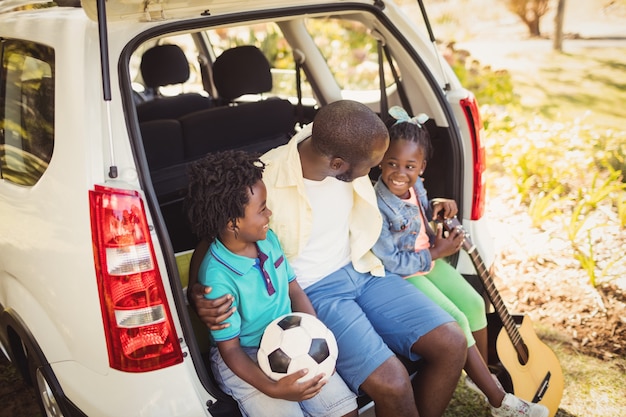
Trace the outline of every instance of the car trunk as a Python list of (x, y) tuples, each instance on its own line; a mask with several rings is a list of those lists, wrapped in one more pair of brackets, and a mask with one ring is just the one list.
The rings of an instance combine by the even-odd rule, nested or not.
[[(216, 112), (208, 110), (201, 119), (204, 123), (199, 125), (191, 116), (168, 121), (164, 123), (138, 124), (131, 91), (127, 69), (120, 65), (121, 71), (120, 78), (126, 90), (122, 93), (128, 119), (127, 124), (132, 132), (132, 143), (140, 179), (160, 243), (184, 336), (184, 341), (189, 349), (198, 376), (206, 390), (219, 400), (207, 406), (213, 415), (233, 415), (238, 412), (233, 400), (218, 389), (211, 374), (207, 354), (210, 343), (207, 329), (199, 320), (191, 308), (187, 307), (183, 288), (187, 286), (191, 253), (197, 242), (188, 224), (184, 210), (184, 199), (186, 192), (186, 166), (194, 158), (185, 158), (177, 163), (166, 164), (155, 169), (150, 166), (148, 138), (153, 136), (173, 138), (190, 131), (211, 132), (217, 129), (206, 124), (209, 116), (216, 123), (223, 122), (228, 117), (225, 113), (214, 117)], [(437, 97), (440, 119), (447, 122), (440, 125), (432, 118), (427, 124), (435, 150), (434, 156), (429, 162), (425, 173), (426, 185), (430, 195), (457, 199), (461, 208), (462, 162), (460, 141), (453, 116), (445, 97), (445, 92), (449, 85), (436, 80), (420, 57), (413, 56), (421, 68), (428, 86)], [(108, 69), (106, 16), (112, 21), (127, 19), (148, 20), (157, 18), (164, 12), (170, 17), (199, 16), (207, 7), (200, 2), (169, 10), (171, 3), (162, 2), (146, 11), (139, 2), (107, 2), (91, 0), (82, 3), (89, 16), (101, 24), (100, 41), (103, 75), (103, 96), (105, 101), (110, 101), (111, 96)], [(326, 10), (329, 14), (341, 12), (350, 5), (313, 5), (310, 9), (315, 12)], [(167, 23), (160, 29), (155, 29), (145, 35), (146, 39), (175, 29), (175, 23)], [(268, 144), (278, 144), (260, 137), (263, 146), (250, 147), (251, 143), (241, 144), (240, 148), (263, 152)], [(216, 17), (206, 23), (225, 24), (243, 16), (234, 17), (226, 15), (223, 19)], [(173, 158), (177, 153), (177, 149), (160, 146), (164, 159)], [(382, 14), (377, 5), (363, 5), (356, 8), (370, 10), (373, 15)], [(112, 162), (108, 175), (113, 178), (117, 175), (116, 168)], [(189, 30), (194, 29), (198, 23), (191, 22), (180, 27)], [(121, 62), (130, 60), (130, 44)], [(428, 19), (423, 15), (429, 34), (434, 42)], [(237, 3), (228, 2), (227, 10), (235, 10)], [(143, 39), (135, 39), (133, 45), (138, 45)], [(287, 11), (288, 15), (295, 13), (296, 8)], [(269, 11), (261, 11), (259, 15), (267, 15)], [(413, 371), (416, 364), (407, 364)], [(368, 400), (362, 397), (361, 406)], [(384, 112), (385, 105), (381, 105), (380, 112)], [(425, 13), (421, 0), (420, 9)], [(173, 141), (169, 141), (166, 146), (171, 146)], [(377, 178), (374, 171), (371, 178)], [(289, 138), (280, 138), (284, 142)], [(111, 160), (115, 161), (113, 153)]]

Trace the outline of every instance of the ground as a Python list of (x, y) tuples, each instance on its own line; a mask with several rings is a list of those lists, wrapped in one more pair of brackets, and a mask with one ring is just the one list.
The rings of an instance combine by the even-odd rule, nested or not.
[[(527, 314), (535, 323), (552, 328), (564, 342), (580, 352), (608, 360), (617, 357), (626, 358), (626, 292), (618, 280), (602, 284), (594, 289), (589, 282), (589, 278), (574, 259), (568, 242), (557, 237), (559, 233), (552, 233), (548, 225), (545, 231), (532, 227), (526, 208), (516, 204), (515, 197), (502, 192), (508, 188), (500, 183), (498, 194), (492, 193), (487, 203), (487, 215), (490, 220), (490, 229), (499, 233), (494, 237), (498, 253), (493, 270), (494, 280), (510, 312)], [(626, 237), (622, 229), (613, 234), (607, 234), (602, 245), (609, 255), (626, 246)], [(620, 267), (624, 270), (622, 276), (626, 276), (626, 268)], [(552, 230), (558, 227), (556, 221)], [(613, 275), (621, 275), (615, 271)]]

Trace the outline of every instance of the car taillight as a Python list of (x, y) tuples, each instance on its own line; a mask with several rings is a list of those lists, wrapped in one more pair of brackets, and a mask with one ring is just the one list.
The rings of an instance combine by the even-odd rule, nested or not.
[(144, 372), (163, 368), (183, 362), (182, 353), (172, 320), (159, 269), (155, 260), (155, 256), (142, 200), (137, 192), (97, 186), (89, 194), (94, 257), (102, 313), (110, 367), (127, 372)]
[(485, 153), (485, 149), (481, 139), (482, 127), (482, 122), (479, 111), (477, 102), (474, 96), (470, 95), (469, 97), (460, 100), (460, 104), (465, 114), (471, 138), (473, 157), (473, 193), (471, 211), (471, 220), (478, 220), (483, 216), (485, 203), (485, 189), (483, 175), (486, 168)]

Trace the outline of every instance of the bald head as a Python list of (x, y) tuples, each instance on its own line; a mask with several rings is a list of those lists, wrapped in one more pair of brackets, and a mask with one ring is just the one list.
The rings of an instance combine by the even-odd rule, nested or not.
[(388, 132), (385, 125), (376, 113), (361, 103), (350, 100), (341, 100), (329, 104), (321, 108), (316, 115), (313, 124), (311, 141), (314, 148), (320, 153), (329, 157), (339, 157), (351, 163), (371, 158), (374, 149), (380, 146), (381, 141), (388, 142)]

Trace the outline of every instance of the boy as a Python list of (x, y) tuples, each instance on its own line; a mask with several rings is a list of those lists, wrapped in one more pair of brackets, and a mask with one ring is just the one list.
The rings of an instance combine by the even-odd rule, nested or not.
[(233, 305), (237, 307), (233, 315), (227, 319), (228, 327), (210, 331), (218, 346), (211, 349), (211, 366), (219, 386), (237, 401), (243, 415), (266, 416), (357, 416), (355, 396), (336, 373), (322, 383), (323, 374), (304, 382), (297, 382), (307, 371), (300, 371), (275, 381), (266, 376), (256, 363), (256, 353), (265, 328), (274, 319), (293, 310), (315, 315), (315, 310), (295, 279), (295, 275), (284, 256), (276, 235), (269, 228), (270, 210), (266, 204), (266, 188), (262, 180), (265, 165), (256, 157), (241, 151), (229, 151), (209, 155), (191, 166), (190, 182), (186, 203), (188, 215), (192, 228), (199, 237), (211, 245), (200, 266), (199, 281), (214, 288), (208, 297), (214, 298), (226, 294), (233, 294)]

